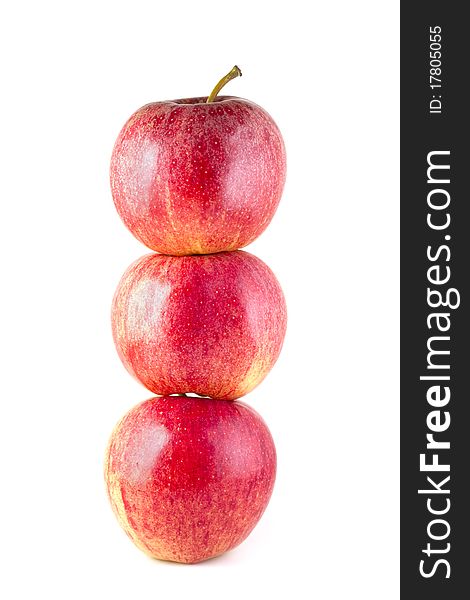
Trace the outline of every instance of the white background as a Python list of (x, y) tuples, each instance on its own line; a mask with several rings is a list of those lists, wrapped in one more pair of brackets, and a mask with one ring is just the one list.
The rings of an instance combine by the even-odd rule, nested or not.
[[(0, 441), (1, 471), (1, 594), (4, 599), (158, 598), (224, 600), (247, 598), (393, 599), (398, 592), (398, 2), (372, 0), (323, 2), (188, 1), (64, 2), (3, 2), (0, 16), (1, 102), (1, 400)], [(248, 98), (267, 108), (283, 132), (288, 154), (288, 179), (283, 199), (270, 228), (248, 248), (271, 266), (285, 290), (290, 317), (285, 346), (277, 365), (261, 386), (245, 398), (267, 421), (278, 448), (278, 476), (273, 498), (258, 527), (239, 548), (217, 559), (191, 567), (153, 561), (136, 549), (119, 528), (107, 503), (102, 476), (103, 451), (115, 422), (132, 406), (151, 395), (124, 371), (112, 344), (108, 311), (115, 286), (127, 264), (148, 251), (126, 231), (112, 204), (107, 169), (114, 139), (130, 113), (149, 101), (208, 94), (217, 80), (237, 63), (245, 76), (230, 83), (226, 93)]]

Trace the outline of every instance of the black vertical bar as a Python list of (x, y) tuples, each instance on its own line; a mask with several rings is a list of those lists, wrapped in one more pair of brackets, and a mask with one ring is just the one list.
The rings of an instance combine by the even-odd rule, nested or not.
[[(466, 2), (429, 1), (423, 2), (401, 2), (401, 338), (401, 595), (403, 599), (449, 600), (470, 597), (468, 579), (470, 575), (470, 395), (466, 380), (470, 370), (470, 289), (470, 195), (467, 180), (470, 176), (470, 154), (468, 148), (470, 133), (468, 114), (470, 103), (465, 91), (468, 87), (470, 28), (464, 14), (468, 7)], [(427, 466), (436, 459), (440, 469), (449, 464), (450, 470), (427, 471), (420, 469), (420, 457), (424, 453)], [(429, 161), (451, 169), (431, 169), (428, 177)], [(450, 443), (450, 449), (431, 447), (434, 442)], [(439, 305), (439, 295), (431, 291), (441, 293), (443, 303), (448, 299), (451, 306)], [(446, 380), (419, 379), (437, 376), (450, 378)], [(430, 354), (429, 345), (432, 351), (441, 350), (450, 354)], [(446, 404), (445, 393), (451, 393)]]

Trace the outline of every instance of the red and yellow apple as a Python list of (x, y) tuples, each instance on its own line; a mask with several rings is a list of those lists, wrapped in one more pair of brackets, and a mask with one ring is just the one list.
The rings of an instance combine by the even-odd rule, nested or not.
[(239, 545), (255, 526), (267, 506), (274, 484), (276, 468), (276, 452), (270, 432), (260, 416), (244, 403), (179, 396), (151, 398), (133, 408), (117, 425), (111, 437), (106, 456), (105, 477), (112, 508), (122, 527), (134, 543), (145, 552), (155, 558), (186, 563), (195, 563), (218, 555)]
[(170, 255), (204, 254), (237, 249), (246, 246), (261, 234), (271, 221), (279, 202), (285, 181), (286, 165), (284, 144), (278, 128), (268, 113), (259, 106), (245, 99), (213, 94), (227, 81), (241, 72), (235, 67), (218, 85), (211, 96), (150, 103), (136, 111), (125, 124), (118, 137), (112, 153), (110, 175), (112, 194), (117, 211), (128, 228), (139, 240), (153, 250)]
[(118, 353), (127, 370), (152, 392), (159, 395), (190, 393), (226, 400), (233, 400), (246, 394), (262, 381), (273, 366), (280, 352), (285, 334), (287, 317), (284, 297), (279, 284), (271, 270), (258, 258), (244, 251), (176, 257), (157, 254), (146, 255), (132, 264), (124, 274), (117, 288), (112, 304), (112, 331)]

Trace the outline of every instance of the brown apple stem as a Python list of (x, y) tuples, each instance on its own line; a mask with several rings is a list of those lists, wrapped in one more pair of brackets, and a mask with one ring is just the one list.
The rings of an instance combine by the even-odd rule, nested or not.
[(216, 85), (207, 99), (206, 103), (210, 103), (214, 101), (217, 95), (226, 84), (233, 79), (239, 76), (242, 76), (242, 73), (238, 66), (235, 65), (230, 72), (225, 75)]

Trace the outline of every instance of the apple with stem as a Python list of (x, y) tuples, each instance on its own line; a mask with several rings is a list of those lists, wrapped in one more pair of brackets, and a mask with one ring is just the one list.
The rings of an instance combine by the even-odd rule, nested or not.
[(146, 255), (131, 265), (124, 274), (117, 288), (112, 304), (112, 327), (114, 340), (121, 360), (130, 373), (155, 394), (190, 393), (226, 400), (233, 400), (246, 394), (262, 381), (277, 360), (284, 339), (287, 318), (285, 300), (279, 284), (271, 270), (258, 258), (244, 251), (236, 251), (208, 255), (170, 256), (159, 254)]
[(118, 137), (112, 153), (110, 172), (112, 194), (117, 211), (128, 228), (141, 242), (157, 252), (173, 255), (204, 254), (238, 249), (247, 245), (259, 236), (269, 224), (279, 203), (285, 180), (286, 166), (284, 143), (278, 128), (268, 113), (255, 103), (241, 98), (217, 95), (225, 84), (242, 73), (236, 65), (216, 86), (210, 96), (149, 103), (136, 111), (125, 124)]
[(117, 425), (111, 437), (106, 455), (105, 476), (109, 498), (114, 512), (124, 530), (138, 547), (154, 558), (185, 563), (195, 563), (218, 555), (237, 546), (246, 538), (263, 514), (272, 493), (276, 470), (276, 452), (270, 432), (260, 416), (243, 402), (229, 402), (181, 396), (151, 398), (132, 409)]

